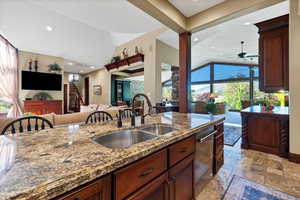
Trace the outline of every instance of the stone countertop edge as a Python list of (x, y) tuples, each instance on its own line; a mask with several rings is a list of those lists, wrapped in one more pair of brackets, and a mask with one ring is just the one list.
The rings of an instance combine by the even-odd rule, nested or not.
[[(6, 193), (0, 189), (0, 200), (29, 200), (33, 199), (37, 200), (42, 199), (51, 199), (61, 195), (74, 189), (80, 186), (102, 177), (111, 173), (131, 163), (149, 155), (166, 147), (178, 141), (186, 138), (205, 128), (215, 125), (224, 121), (226, 119), (222, 116), (218, 116), (212, 120), (207, 118), (201, 118), (201, 120), (208, 120), (208, 123), (204, 124), (191, 128), (183, 128), (170, 136), (163, 136), (155, 139), (159, 140), (158, 142), (149, 140), (147, 144), (143, 145), (135, 144), (136, 148), (129, 147), (126, 151), (130, 152), (121, 156), (114, 160), (107, 161), (103, 164), (95, 166), (85, 166), (76, 170), (72, 170), (65, 172), (58, 178), (51, 179), (41, 183), (37, 185), (29, 186), (24, 185), (23, 188), (18, 191), (10, 192)], [(0, 188), (5, 187), (5, 183), (2, 183), (0, 175)], [(120, 154), (117, 151), (116, 154)], [(108, 133), (112, 131), (107, 131)], [(113, 151), (109, 153), (114, 153)], [(127, 130), (129, 127), (126, 127)], [(156, 122), (152, 122), (151, 124)]]

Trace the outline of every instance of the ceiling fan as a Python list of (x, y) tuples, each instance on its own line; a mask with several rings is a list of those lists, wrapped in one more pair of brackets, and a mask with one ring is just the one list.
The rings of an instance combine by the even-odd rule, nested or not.
[(241, 41), (241, 53), (237, 54), (239, 58), (245, 59), (249, 58), (251, 61), (254, 57), (255, 58), (259, 57), (259, 55), (247, 55), (246, 51), (245, 53), (244, 50), (244, 46), (245, 42), (243, 41)]

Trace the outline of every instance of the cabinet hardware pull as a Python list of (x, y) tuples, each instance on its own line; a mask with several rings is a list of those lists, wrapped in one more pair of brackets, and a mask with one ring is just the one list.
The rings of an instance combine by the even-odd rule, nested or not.
[(181, 149), (180, 153), (184, 153), (187, 152), (187, 147), (185, 147)]
[(139, 177), (144, 177), (150, 174), (154, 171), (154, 168), (150, 168), (148, 169), (139, 175)]

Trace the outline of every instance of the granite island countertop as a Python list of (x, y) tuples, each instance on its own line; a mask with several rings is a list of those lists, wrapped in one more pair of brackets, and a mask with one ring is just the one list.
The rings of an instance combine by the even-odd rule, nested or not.
[[(0, 140), (5, 138), (15, 143), (16, 155), (14, 163), (10, 169), (4, 173), (0, 173), (0, 200), (9, 200), (18, 199), (22, 200), (37, 199), (50, 199), (55, 197), (102, 176), (110, 173), (126, 165), (191, 135), (200, 130), (223, 121), (224, 116), (215, 116), (195, 114), (185, 114), (170, 112), (146, 118), (145, 124), (161, 123), (168, 124), (178, 129), (178, 131), (136, 144), (127, 148), (119, 149), (110, 149), (91, 140), (91, 137), (98, 135), (104, 135), (121, 129), (116, 127), (116, 120), (105, 124), (87, 125), (81, 126), (78, 132), (72, 135), (68, 132), (68, 127), (64, 127), (45, 130), (35, 133), (18, 136), (0, 136)], [(130, 125), (129, 121), (123, 123), (122, 129), (129, 129)], [(136, 118), (138, 127), (140, 119)]]

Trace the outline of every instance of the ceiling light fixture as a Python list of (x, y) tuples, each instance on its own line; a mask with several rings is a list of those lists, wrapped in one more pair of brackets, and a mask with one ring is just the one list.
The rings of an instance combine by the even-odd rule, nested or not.
[(90, 66), (91, 69), (95, 69), (95, 66)]
[(196, 39), (195, 37), (193, 41), (196, 42), (200, 40), (196, 37)]
[(53, 29), (51, 26), (46, 26), (46, 30), (50, 32), (54, 30)]
[(67, 64), (72, 66), (73, 64), (74, 63), (70, 62)]
[(243, 24), (247, 26), (250, 25), (252, 24), (249, 22), (246, 22)]

